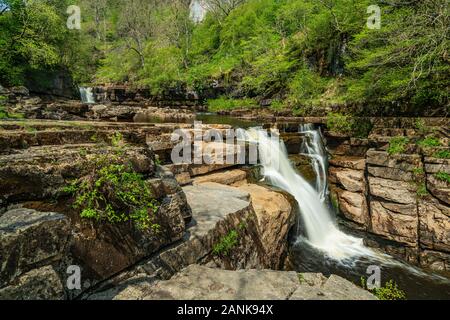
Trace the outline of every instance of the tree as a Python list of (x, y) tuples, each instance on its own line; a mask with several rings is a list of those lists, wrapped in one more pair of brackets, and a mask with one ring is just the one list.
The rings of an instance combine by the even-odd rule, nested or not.
[(200, 3), (203, 8), (219, 19), (222, 19), (228, 16), (231, 12), (232, 11), (245, 2), (247, 1), (245, 0), (202, 0)]

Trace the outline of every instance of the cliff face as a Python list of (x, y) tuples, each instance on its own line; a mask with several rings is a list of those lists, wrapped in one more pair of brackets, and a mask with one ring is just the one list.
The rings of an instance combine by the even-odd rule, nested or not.
[[(326, 136), (331, 155), (329, 174), (334, 202), (338, 207), (346, 225), (354, 229), (366, 231), (365, 236), (367, 244), (378, 247), (393, 255), (410, 262), (437, 270), (450, 271), (450, 187), (448, 182), (438, 178), (440, 173), (450, 174), (450, 160), (436, 158), (436, 150), (448, 150), (448, 119), (429, 119), (430, 126), (435, 125), (435, 131), (443, 143), (443, 148), (419, 147), (414, 141), (418, 134), (412, 125), (412, 119), (402, 119), (378, 121), (367, 139), (359, 139), (327, 132)], [(388, 149), (390, 138), (407, 135), (411, 144), (405, 146), (404, 152), (389, 154)]]

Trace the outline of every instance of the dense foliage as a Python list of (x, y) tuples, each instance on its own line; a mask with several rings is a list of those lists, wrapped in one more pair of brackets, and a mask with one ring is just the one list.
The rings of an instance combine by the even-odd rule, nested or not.
[[(79, 1), (82, 9), (82, 30), (65, 29), (66, 0), (49, 0), (35, 1), (3, 0), (11, 9), (0, 14), (0, 83), (19, 84), (28, 70), (66, 67), (78, 82), (125, 82), (149, 86), (154, 93), (182, 84), (200, 91), (213, 85), (225, 88), (225, 94), (231, 98), (273, 99), (276, 109), (292, 108), (300, 115), (315, 107), (339, 104), (353, 106), (353, 111), (364, 114), (368, 108), (382, 114), (393, 110), (414, 112), (426, 108), (442, 114), (449, 111), (448, 86), (450, 70), (448, 29), (450, 25), (447, 4), (441, 0), (382, 1), (376, 0), (260, 0), (234, 1), (232, 6), (222, 7), (217, 5), (220, 1), (206, 0), (210, 11), (201, 23), (195, 23), (190, 17), (190, 0), (115, 0)], [(368, 17), (367, 8), (375, 3), (381, 7), (381, 29), (369, 29), (366, 25)]]

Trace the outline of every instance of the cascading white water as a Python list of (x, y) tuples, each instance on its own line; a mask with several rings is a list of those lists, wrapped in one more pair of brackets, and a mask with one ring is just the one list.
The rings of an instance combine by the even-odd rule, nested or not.
[(82, 102), (84, 103), (91, 104), (95, 103), (94, 94), (93, 96), (92, 88), (88, 87), (79, 87), (79, 90)]
[[(449, 283), (448, 279), (439, 275), (425, 273), (417, 268), (396, 260), (389, 256), (364, 246), (363, 240), (346, 234), (339, 230), (327, 205), (321, 198), (321, 191), (325, 188), (324, 195), (328, 192), (326, 171), (322, 178), (326, 180), (316, 185), (320, 188), (317, 190), (298, 174), (289, 160), (284, 143), (276, 133), (269, 135), (267, 131), (260, 127), (250, 129), (246, 131), (242, 131), (238, 139), (243, 139), (251, 142), (258, 143), (259, 159), (264, 171), (264, 175), (273, 185), (282, 189), (294, 196), (298, 203), (301, 213), (301, 219), (304, 225), (307, 239), (298, 238), (299, 242), (306, 240), (311, 246), (321, 251), (327, 256), (345, 267), (354, 267), (360, 258), (380, 266), (401, 267), (414, 274), (424, 277), (432, 278), (437, 281)], [(311, 126), (305, 126), (299, 129), (311, 138), (310, 144), (304, 146), (309, 155), (318, 162), (317, 166), (313, 165), (317, 174), (327, 168), (327, 154), (322, 142), (321, 133)]]
[[(260, 162), (263, 167), (265, 177), (274, 185), (288, 192), (293, 195), (299, 204), (302, 221), (305, 227), (306, 236), (309, 243), (316, 248), (324, 252), (331, 258), (344, 263), (349, 259), (353, 257), (364, 256), (371, 256), (375, 254), (373, 251), (365, 247), (362, 240), (345, 234), (339, 230), (335, 224), (331, 213), (322, 198), (321, 193), (322, 191), (325, 198), (326, 192), (322, 189), (328, 189), (325, 182), (321, 181), (318, 185), (322, 190), (319, 192), (297, 173), (288, 158), (286, 148), (283, 141), (277, 137), (273, 138), (263, 129), (254, 128), (247, 131), (249, 137), (258, 141), (259, 156)], [(311, 128), (307, 132), (311, 137), (311, 143), (306, 147), (314, 153), (314, 159), (316, 159), (318, 170), (324, 173), (321, 178), (326, 180), (326, 160), (320, 158), (326, 156), (325, 150), (321, 142), (320, 133), (316, 132), (315, 134)]]
[(327, 172), (328, 168), (327, 157), (327, 153), (323, 145), (322, 140), (322, 135), (320, 129), (314, 129), (314, 126), (311, 124), (301, 124), (300, 127), (299, 132), (307, 138), (303, 140), (301, 148), (301, 154), (310, 157), (313, 168), (316, 174), (316, 189), (319, 193), (320, 198), (322, 202), (325, 202), (328, 196), (328, 187)]

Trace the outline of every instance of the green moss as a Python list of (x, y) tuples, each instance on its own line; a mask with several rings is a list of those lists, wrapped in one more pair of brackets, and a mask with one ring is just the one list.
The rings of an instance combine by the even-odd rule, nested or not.
[(213, 250), (213, 254), (216, 255), (223, 256), (227, 256), (230, 254), (231, 250), (235, 248), (238, 244), (239, 243), (238, 238), (239, 236), (237, 231), (235, 230), (231, 230), (227, 235), (220, 239), (220, 241), (214, 245)]
[(335, 193), (331, 193), (330, 197), (332, 204), (333, 207), (337, 210), (339, 210), (339, 202), (336, 194)]
[(429, 193), (427, 189), (426, 184), (424, 181), (423, 183), (422, 183), (418, 185), (416, 193), (417, 193), (417, 196), (422, 197), (422, 198), (428, 196)]
[(298, 274), (298, 279), (300, 284), (303, 284), (305, 282), (305, 278), (303, 274), (299, 273)]
[(450, 151), (446, 149), (445, 150), (441, 150), (434, 153), (433, 156), (433, 157), (443, 159), (450, 159)]
[(1, 106), (0, 104), (0, 119), (21, 119), (25, 118), (25, 115), (21, 113), (10, 113), (7, 111), (5, 106)]
[(367, 138), (369, 134), (373, 127), (372, 123), (368, 119), (364, 118), (356, 118), (350, 115), (346, 115), (339, 113), (334, 113), (332, 112), (327, 115), (327, 126), (329, 130), (339, 133), (359, 138)]
[(328, 114), (327, 119), (327, 125), (328, 129), (334, 132), (340, 133), (343, 134), (352, 134), (353, 128), (353, 121), (351, 116), (345, 115), (338, 113), (332, 113), (332, 112)]
[(221, 97), (217, 99), (211, 99), (207, 101), (208, 109), (209, 111), (214, 112), (224, 111), (228, 111), (236, 109), (249, 109), (259, 107), (255, 100), (251, 99), (234, 99), (223, 97)]
[(439, 139), (435, 137), (429, 136), (424, 139), (420, 140), (418, 143), (418, 145), (424, 148), (439, 147), (442, 145)]
[(399, 154), (405, 152), (407, 144), (409, 143), (409, 139), (405, 137), (401, 136), (397, 136), (399, 137), (395, 137), (390, 140), (389, 145), (387, 152), (391, 155)]
[(450, 184), (450, 174), (441, 171), (441, 172), (436, 173), (435, 176), (438, 180), (443, 181)]

